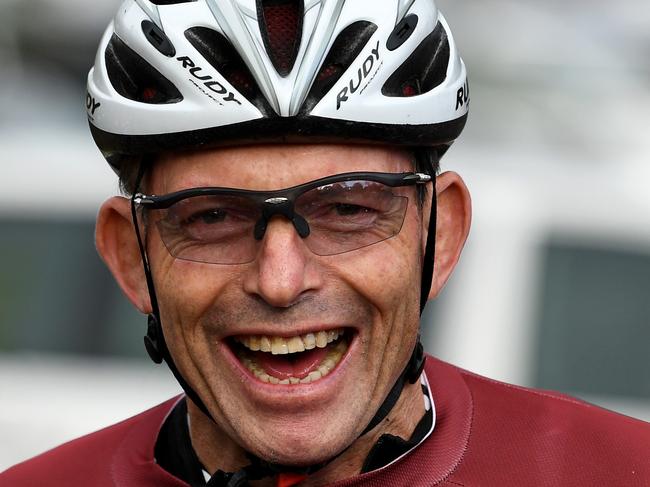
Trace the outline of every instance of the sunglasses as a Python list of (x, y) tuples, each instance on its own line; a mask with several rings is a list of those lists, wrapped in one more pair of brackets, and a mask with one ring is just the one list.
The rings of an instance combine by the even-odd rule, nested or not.
[(245, 264), (254, 260), (269, 223), (275, 216), (289, 220), (310, 251), (319, 256), (331, 256), (359, 249), (387, 240), (400, 232), (407, 211), (409, 196), (414, 193), (413, 187), (431, 182), (431, 176), (420, 173), (393, 173), (355, 172), (330, 176), (285, 189), (270, 191), (256, 191), (240, 189), (211, 187), (187, 189), (161, 196), (136, 194), (133, 199), (136, 206), (148, 212), (147, 219), (155, 222), (164, 245), (173, 257), (184, 260), (217, 264)]

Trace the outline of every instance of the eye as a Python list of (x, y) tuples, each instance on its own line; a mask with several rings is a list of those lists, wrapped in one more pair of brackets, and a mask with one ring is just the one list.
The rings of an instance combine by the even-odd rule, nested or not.
[(227, 212), (222, 209), (217, 208), (201, 212), (193, 215), (189, 217), (186, 221), (187, 224), (198, 222), (207, 224), (211, 224), (215, 223), (222, 222), (226, 219)]
[(372, 209), (358, 205), (352, 204), (340, 203), (335, 205), (334, 209), (339, 216), (353, 216), (358, 215), (364, 213), (369, 213), (374, 211)]

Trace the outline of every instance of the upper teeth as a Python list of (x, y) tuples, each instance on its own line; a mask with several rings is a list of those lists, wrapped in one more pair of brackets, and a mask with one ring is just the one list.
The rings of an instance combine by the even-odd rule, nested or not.
[(268, 336), (264, 335), (260, 336), (255, 335), (239, 336), (235, 337), (236, 340), (247, 348), (253, 351), (257, 351), (270, 352), (275, 355), (301, 352), (317, 348), (323, 348), (343, 334), (342, 328), (337, 330), (321, 331), (313, 333), (308, 333), (304, 335), (286, 338), (277, 336)]

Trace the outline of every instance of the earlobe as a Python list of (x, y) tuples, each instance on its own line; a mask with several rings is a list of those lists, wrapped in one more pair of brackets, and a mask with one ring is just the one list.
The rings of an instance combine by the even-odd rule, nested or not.
[(131, 218), (130, 201), (123, 197), (116, 196), (106, 201), (100, 209), (97, 219), (95, 237), (97, 250), (125, 294), (135, 307), (145, 314), (151, 313), (151, 305), (143, 270), (142, 262)]
[(457, 263), (469, 233), (471, 222), (471, 200), (469, 192), (461, 177), (455, 172), (446, 172), (436, 178), (437, 209), (436, 241), (434, 270), (429, 299), (434, 299), (440, 292), (449, 278)]

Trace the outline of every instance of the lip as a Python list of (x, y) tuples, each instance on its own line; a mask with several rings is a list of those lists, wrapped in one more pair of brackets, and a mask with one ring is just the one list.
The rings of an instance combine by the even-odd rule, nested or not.
[[(274, 333), (268, 335), (275, 336), (290, 337), (320, 331), (325, 331), (343, 328), (348, 331), (354, 330), (348, 337), (349, 343), (347, 350), (335, 368), (327, 375), (316, 381), (305, 384), (272, 384), (263, 382), (256, 378), (239, 360), (235, 355), (226, 338), (218, 344), (228, 364), (236, 376), (240, 379), (239, 384), (244, 390), (245, 395), (262, 406), (271, 409), (280, 409), (285, 412), (293, 410), (301, 410), (310, 405), (319, 404), (335, 397), (340, 389), (340, 384), (350, 367), (350, 363), (360, 345), (359, 334), (353, 328), (338, 325), (329, 327), (309, 327), (291, 330), (291, 334)], [(268, 334), (261, 330), (247, 330), (246, 334), (238, 334), (229, 337)]]

